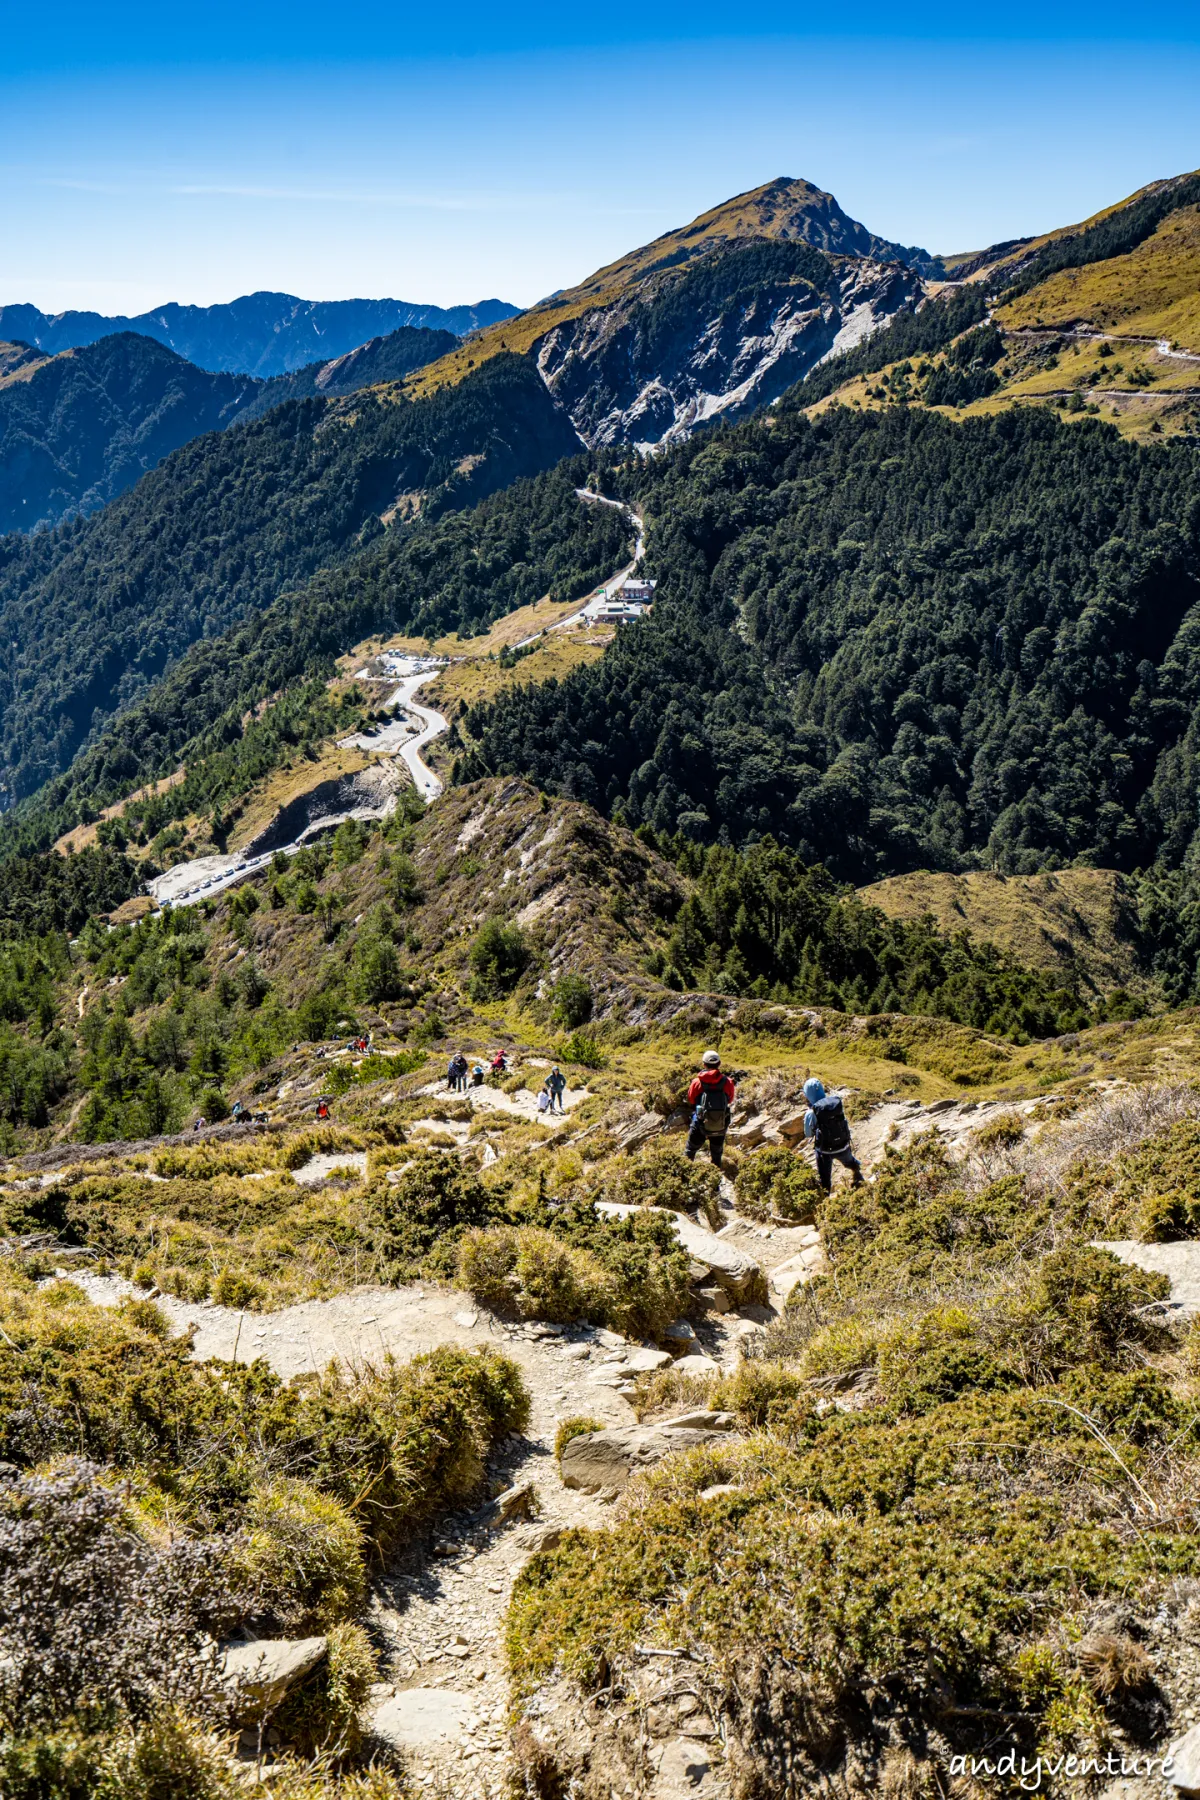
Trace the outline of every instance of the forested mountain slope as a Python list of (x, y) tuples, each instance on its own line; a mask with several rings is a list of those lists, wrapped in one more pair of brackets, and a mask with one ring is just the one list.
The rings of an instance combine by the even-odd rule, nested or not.
[(307, 301), (288, 294), (260, 292), (210, 307), (170, 304), (133, 317), (108, 317), (92, 312), (70, 311), (50, 316), (27, 304), (0, 305), (0, 338), (23, 340), (52, 354), (129, 330), (158, 341), (202, 368), (247, 373), (268, 377), (295, 371), (314, 361), (339, 357), (375, 337), (411, 327), (445, 330), (460, 336), (514, 315), (518, 309), (496, 299), (448, 309), (390, 300)]
[(282, 590), (380, 536), (392, 520), (460, 505), (553, 464), (577, 447), (576, 435), (529, 365), (514, 357), (496, 360), (459, 388), (415, 402), (391, 387), (343, 400), (314, 398), (279, 406), (261, 421), (194, 439), (95, 517), (54, 533), (0, 541), (0, 631), (13, 650), (0, 674), (0, 791), (10, 804), (65, 768), (92, 731), (141, 693), (197, 638), (216, 636), (231, 623), (270, 603)]
[(247, 377), (202, 371), (149, 339), (126, 333), (106, 338), (91, 347), (48, 358), (27, 358), (0, 380), (0, 533), (53, 525), (69, 514), (95, 511), (187, 440), (230, 423), (261, 385)]
[(243, 419), (259, 417), (283, 401), (321, 395), (328, 397), (350, 393), (369, 386), (398, 381), (454, 349), (459, 339), (449, 331), (405, 326), (385, 336), (376, 337), (331, 360), (314, 362), (287, 374), (277, 376), (263, 383), (254, 399), (238, 415)]
[(1090, 421), (1077, 428), (1021, 412), (963, 425), (900, 407), (882, 415), (835, 410), (814, 421), (791, 412), (731, 429), (622, 471), (648, 517), (650, 562), (659, 582), (653, 619), (624, 629), (605, 659), (556, 686), (512, 691), (466, 717), (467, 771), (518, 771), (625, 817), (707, 841), (770, 832), (852, 880), (924, 866), (952, 869), (992, 864), (1020, 873), (1080, 857), (1113, 868), (1182, 861), (1197, 830), (1194, 766), (1200, 675), (1200, 450), (1187, 446), (1142, 450)]

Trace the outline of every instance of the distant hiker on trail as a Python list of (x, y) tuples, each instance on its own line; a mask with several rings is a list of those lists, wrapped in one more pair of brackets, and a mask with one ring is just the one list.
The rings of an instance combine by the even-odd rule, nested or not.
[(831, 1191), (833, 1162), (838, 1161), (853, 1172), (855, 1188), (864, 1184), (861, 1167), (853, 1152), (851, 1134), (841, 1098), (835, 1094), (827, 1094), (822, 1082), (814, 1077), (804, 1083), (804, 1095), (809, 1104), (804, 1123), (805, 1136), (813, 1139), (818, 1179), (827, 1193)]
[(483, 1064), (477, 1061), (474, 1065), (471, 1071), (471, 1082), (473, 1086), (478, 1087), (483, 1085), (485, 1076), (485, 1070)]
[(469, 1065), (465, 1056), (461, 1051), (448, 1063), (447, 1078), (451, 1090), (457, 1092), (466, 1090)]
[(539, 1116), (548, 1115), (551, 1110), (551, 1098), (548, 1088), (544, 1085), (537, 1097), (537, 1109)]
[(323, 1098), (319, 1102), (316, 1109), (316, 1118), (320, 1121), (328, 1120), (330, 1116), (330, 1108), (327, 1100)]
[(720, 1054), (714, 1050), (704, 1052), (701, 1071), (692, 1081), (688, 1090), (688, 1102), (694, 1109), (686, 1146), (686, 1156), (692, 1161), (703, 1144), (707, 1143), (711, 1160), (719, 1169), (723, 1159), (725, 1140), (736, 1092), (732, 1078), (722, 1073)]
[(546, 1080), (544, 1086), (550, 1098), (550, 1111), (555, 1110), (555, 1104), (560, 1113), (565, 1112), (563, 1098), (567, 1085), (566, 1079), (556, 1062)]
[(502, 1048), (497, 1050), (490, 1063), (490, 1073), (497, 1075), (505, 1074), (508, 1070), (507, 1052)]

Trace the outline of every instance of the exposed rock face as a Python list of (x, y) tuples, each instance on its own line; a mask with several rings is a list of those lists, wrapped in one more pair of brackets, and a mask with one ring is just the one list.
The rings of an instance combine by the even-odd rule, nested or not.
[(610, 1429), (574, 1436), (564, 1447), (560, 1466), (563, 1485), (588, 1492), (620, 1492), (634, 1471), (653, 1465), (669, 1454), (726, 1438), (734, 1423), (732, 1414), (700, 1414), (706, 1424), (692, 1424), (690, 1419), (654, 1425)]
[(538, 366), (548, 387), (588, 444), (661, 443), (685, 437), (709, 420), (732, 417), (776, 399), (826, 356), (852, 347), (924, 295), (920, 276), (900, 263), (837, 260), (824, 282), (782, 276), (713, 296), (697, 282), (694, 299), (686, 284), (696, 270), (664, 272), (613, 303), (553, 327), (538, 349)]

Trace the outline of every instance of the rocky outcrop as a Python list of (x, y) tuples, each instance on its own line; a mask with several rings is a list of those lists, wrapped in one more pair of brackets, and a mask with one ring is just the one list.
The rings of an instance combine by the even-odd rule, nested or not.
[(924, 295), (921, 278), (903, 264), (837, 259), (824, 286), (797, 279), (766, 279), (715, 300), (702, 284), (683, 285), (695, 272), (671, 271), (642, 284), (610, 306), (597, 308), (555, 326), (538, 347), (538, 366), (546, 384), (588, 445), (670, 442), (711, 421), (732, 418), (777, 398), (826, 357), (852, 347)]
[(653, 1425), (609, 1429), (572, 1436), (563, 1449), (559, 1470), (564, 1486), (592, 1493), (619, 1493), (633, 1473), (656, 1464), (668, 1455), (726, 1439), (734, 1424), (733, 1414), (711, 1412), (695, 1414)]
[(321, 782), (283, 806), (271, 821), (242, 851), (242, 857), (247, 860), (312, 836), (345, 818), (375, 821), (395, 809), (397, 792), (408, 783), (403, 769), (389, 762)]

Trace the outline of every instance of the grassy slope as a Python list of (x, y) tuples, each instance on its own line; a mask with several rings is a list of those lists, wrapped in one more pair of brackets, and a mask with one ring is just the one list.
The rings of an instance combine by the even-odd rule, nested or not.
[[(1200, 353), (1200, 207), (1186, 207), (1169, 215), (1151, 236), (1130, 253), (1055, 274), (995, 312), (995, 321), (1005, 334), (1007, 355), (998, 392), (950, 415), (991, 414), (1017, 404), (1053, 404), (1076, 387), (1123, 435), (1138, 438), (1195, 430), (1200, 364), (1177, 360), (1158, 352), (1159, 340), (1191, 354)], [(1079, 223), (1048, 233), (972, 272), (970, 279), (997, 291), (1039, 250), (1080, 233), (1119, 213), (1152, 190), (1147, 188)], [(885, 404), (874, 393), (885, 371), (849, 381), (812, 410), (838, 403), (870, 408)], [(1103, 333), (1111, 337), (1116, 357), (1100, 357), (1100, 342), (1084, 340), (1062, 352), (1047, 334), (1076, 331)], [(943, 259), (952, 274), (956, 264), (971, 266), (976, 252)]]
[[(1047, 328), (1006, 334), (1006, 361), (1001, 364), (1002, 385), (994, 394), (960, 408), (932, 408), (951, 418), (996, 414), (1017, 405), (1056, 405), (1075, 390), (1123, 435), (1142, 442), (1160, 433), (1167, 436), (1194, 431), (1200, 380), (1200, 363), (1183, 362), (1163, 355), (1154, 343), (1123, 342), (1115, 332), (1112, 357), (1101, 356), (1101, 339), (1085, 339), (1066, 345)], [(894, 403), (877, 393), (885, 374), (890, 378), (901, 365), (894, 363), (875, 373), (851, 379), (811, 408), (814, 415), (838, 404), (873, 410)], [(917, 361), (936, 365), (945, 360), (941, 354)], [(1110, 265), (1095, 265), (1089, 274)]]
[(1069, 869), (1050, 875), (1010, 876), (978, 871), (962, 875), (925, 871), (890, 878), (859, 890), (862, 898), (894, 918), (913, 919), (930, 912), (944, 931), (968, 930), (974, 937), (992, 941), (1011, 952), (1024, 964), (1079, 979), (1098, 991), (1136, 981), (1139, 972), (1136, 954), (1130, 939), (1124, 878), (1111, 870)]
[(1030, 326), (1070, 325), (1080, 321), (1123, 336), (1149, 336), (1175, 341), (1185, 350), (1200, 351), (1200, 208), (1190, 206), (1168, 216), (1153, 235), (1127, 255), (1083, 268), (1061, 271), (996, 312), (997, 321), (1005, 331)]

